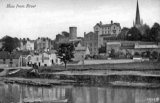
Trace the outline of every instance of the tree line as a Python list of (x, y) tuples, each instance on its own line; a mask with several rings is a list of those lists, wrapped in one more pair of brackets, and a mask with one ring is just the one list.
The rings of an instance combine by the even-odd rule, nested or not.
[(154, 25), (150, 28), (147, 24), (143, 25), (142, 26), (138, 28), (134, 27), (130, 28), (130, 29), (125, 27), (120, 31), (122, 32), (118, 35), (118, 39), (122, 40), (135, 41), (141, 41), (156, 42), (160, 42), (160, 25), (158, 23), (154, 23)]

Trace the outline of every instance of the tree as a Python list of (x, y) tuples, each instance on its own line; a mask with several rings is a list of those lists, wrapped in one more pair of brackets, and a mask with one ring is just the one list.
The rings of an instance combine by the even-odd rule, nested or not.
[(138, 41), (142, 39), (142, 36), (140, 32), (136, 27), (132, 27), (128, 32), (126, 38), (128, 40), (134, 41)]
[(151, 41), (150, 36), (149, 38), (150, 31), (150, 27), (146, 24), (145, 24), (137, 29), (141, 32), (142, 36), (142, 40), (145, 41)]
[(153, 51), (151, 55), (153, 59), (158, 59), (158, 52), (157, 51)]
[(120, 34), (118, 34), (117, 39), (120, 40), (125, 40), (126, 38), (127, 33), (129, 30), (129, 28), (125, 27), (121, 30)]
[(113, 58), (115, 57), (115, 51), (112, 47), (111, 50), (111, 51), (109, 56)]
[(6, 36), (2, 38), (3, 45), (2, 48), (4, 51), (7, 51), (11, 53), (13, 50), (20, 46), (20, 43), (18, 38), (13, 38), (9, 36)]
[(154, 24), (151, 29), (150, 32), (150, 36), (151, 40), (157, 42), (157, 44), (160, 40), (160, 25), (158, 23), (154, 23)]
[(57, 51), (57, 55), (59, 59), (60, 57), (60, 60), (64, 62), (65, 66), (66, 69), (66, 66), (67, 62), (72, 61), (70, 60), (74, 57), (73, 53), (74, 49), (74, 45), (71, 43), (62, 43), (59, 47)]

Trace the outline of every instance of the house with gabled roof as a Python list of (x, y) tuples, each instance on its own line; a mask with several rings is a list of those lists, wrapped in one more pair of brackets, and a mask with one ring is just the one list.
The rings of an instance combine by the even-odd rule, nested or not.
[(16, 67), (20, 66), (20, 57), (21, 55), (17, 53), (13, 54), (9, 54), (11, 53), (5, 51), (1, 51), (0, 54), (0, 65), (5, 65), (9, 67)]
[(98, 23), (94, 26), (94, 32), (98, 34), (98, 48), (100, 48), (100, 47), (105, 45), (108, 41), (112, 41), (115, 40), (118, 35), (121, 31), (121, 28), (120, 23), (114, 23), (111, 19), (111, 23), (109, 24), (102, 24), (102, 22)]
[(75, 46), (74, 56), (73, 60), (75, 61), (79, 61), (84, 60), (84, 57), (85, 59), (86, 55), (90, 55), (90, 51), (89, 51), (88, 47), (83, 46), (79, 43), (77, 46), (76, 48)]

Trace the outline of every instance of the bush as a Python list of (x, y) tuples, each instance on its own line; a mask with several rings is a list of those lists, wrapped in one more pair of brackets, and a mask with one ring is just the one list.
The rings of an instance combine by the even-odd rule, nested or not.
[(153, 59), (158, 59), (158, 52), (154, 51), (153, 51), (151, 55)]
[(137, 52), (136, 51), (134, 55), (136, 56), (140, 56), (141, 55)]

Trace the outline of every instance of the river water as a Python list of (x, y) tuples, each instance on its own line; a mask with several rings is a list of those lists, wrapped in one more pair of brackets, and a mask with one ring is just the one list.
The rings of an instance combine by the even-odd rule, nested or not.
[[(12, 84), (6, 84), (2, 82), (0, 82), (0, 103), (23, 103), (24, 99), (29, 100), (39, 99), (48, 100), (65, 100), (69, 101), (67, 103), (160, 103), (160, 89), (149, 89), (137, 88), (117, 87), (89, 87), (83, 86), (85, 87), (79, 86), (62, 86), (44, 87), (40, 87), (24, 85)], [(65, 103), (67, 102), (49, 102), (49, 101), (45, 103)]]

